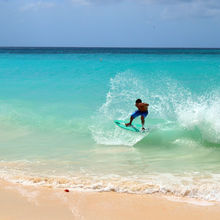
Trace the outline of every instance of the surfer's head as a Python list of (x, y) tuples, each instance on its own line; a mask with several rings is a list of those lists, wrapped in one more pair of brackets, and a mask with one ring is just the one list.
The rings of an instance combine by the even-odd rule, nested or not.
[(142, 103), (142, 100), (141, 99), (137, 99), (135, 104), (137, 107), (139, 103)]

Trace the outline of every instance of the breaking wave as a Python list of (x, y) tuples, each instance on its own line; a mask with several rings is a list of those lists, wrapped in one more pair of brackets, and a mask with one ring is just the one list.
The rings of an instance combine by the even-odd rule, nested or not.
[(138, 97), (150, 104), (149, 111), (149, 115), (146, 121), (147, 126), (159, 130), (158, 136), (165, 130), (173, 130), (182, 129), (183, 133), (185, 130), (192, 131), (197, 129), (199, 132), (198, 140), (202, 139), (204, 141), (219, 145), (220, 143), (220, 92), (217, 90), (209, 92), (205, 94), (196, 94), (185, 88), (179, 83), (171, 78), (151, 75), (146, 78), (142, 77), (137, 77), (136, 74), (129, 71), (115, 74), (115, 77), (110, 79), (110, 88), (106, 96), (106, 100), (104, 104), (100, 106), (97, 112), (93, 117), (93, 124), (90, 128), (93, 138), (98, 144), (115, 145), (126, 145), (133, 146), (145, 137), (143, 134), (128, 132), (114, 126), (113, 122), (115, 119), (124, 120), (129, 119), (129, 115), (135, 110), (134, 102)]

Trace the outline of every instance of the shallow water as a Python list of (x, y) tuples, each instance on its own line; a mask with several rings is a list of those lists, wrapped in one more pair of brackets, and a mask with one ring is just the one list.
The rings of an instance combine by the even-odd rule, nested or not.
[[(38, 184), (53, 185), (59, 187), (70, 187), (83, 190), (114, 191), (140, 193), (169, 193), (179, 196), (185, 196), (209, 200), (220, 201), (220, 50), (148, 49), (67, 49), (57, 48), (37, 49), (31, 48), (15, 49), (0, 49), (0, 173), (3, 178), (30, 184)], [(113, 122), (115, 119), (126, 120), (135, 109), (134, 102), (139, 97), (150, 104), (149, 113), (145, 125), (151, 129), (149, 134), (129, 132), (115, 126)], [(136, 119), (136, 123), (140, 123), (140, 119)]]

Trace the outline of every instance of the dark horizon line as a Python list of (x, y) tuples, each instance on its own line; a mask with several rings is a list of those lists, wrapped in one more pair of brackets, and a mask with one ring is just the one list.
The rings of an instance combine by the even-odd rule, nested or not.
[(117, 46), (113, 47), (91, 46), (88, 47), (84, 46), (0, 46), (1, 49), (13, 48), (17, 49), (22, 48), (42, 49), (45, 48), (53, 49), (57, 48), (72, 49), (106, 49), (220, 49), (220, 47), (115, 47)]

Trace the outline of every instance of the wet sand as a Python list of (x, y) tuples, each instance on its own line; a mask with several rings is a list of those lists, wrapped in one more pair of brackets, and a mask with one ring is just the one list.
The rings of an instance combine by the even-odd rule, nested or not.
[(196, 204), (189, 203), (184, 201), (180, 202), (176, 201), (171, 201), (163, 197), (155, 195), (140, 195), (111, 192), (76, 192), (74, 191), (66, 192), (62, 189), (53, 189), (42, 187), (25, 186), (18, 184), (14, 184), (3, 181), (0, 181), (0, 220), (40, 220), (51, 220), (49, 219), (58, 220), (80, 219), (93, 220), (110, 220), (124, 219), (128, 220), (139, 219), (160, 220), (158, 219), (183, 220), (206, 220), (210, 219), (215, 220), (220, 220), (220, 204), (216, 203), (204, 203), (198, 200)]

